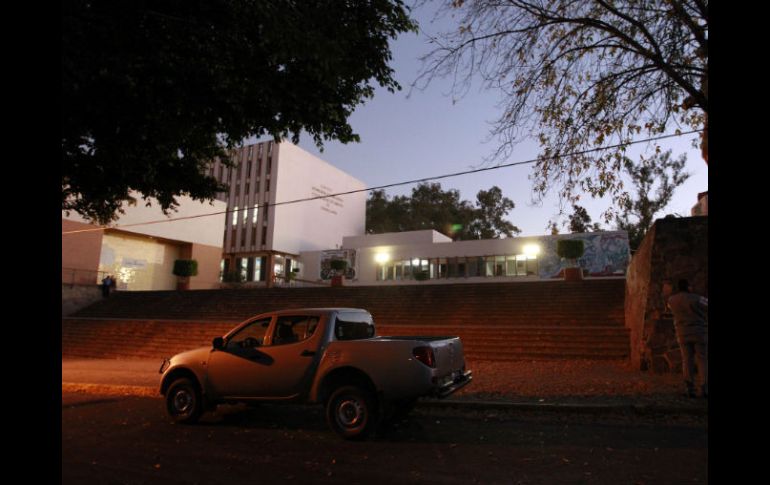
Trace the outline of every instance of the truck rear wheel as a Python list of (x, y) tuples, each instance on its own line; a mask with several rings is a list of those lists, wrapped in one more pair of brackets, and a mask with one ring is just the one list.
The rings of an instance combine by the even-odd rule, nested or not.
[(334, 432), (346, 439), (364, 439), (376, 425), (376, 401), (370, 392), (355, 386), (342, 386), (334, 391), (327, 401), (326, 412), (327, 423)]

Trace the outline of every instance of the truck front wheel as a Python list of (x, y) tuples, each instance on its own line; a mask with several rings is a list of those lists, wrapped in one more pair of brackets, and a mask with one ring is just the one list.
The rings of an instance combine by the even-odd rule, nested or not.
[(334, 432), (346, 439), (363, 439), (370, 433), (375, 426), (376, 418), (376, 401), (370, 392), (355, 386), (344, 386), (335, 390), (327, 401), (326, 410), (327, 423)]
[(188, 424), (196, 422), (203, 412), (203, 404), (201, 394), (196, 384), (188, 378), (181, 378), (174, 381), (169, 387), (166, 393), (166, 409), (169, 416), (174, 422)]

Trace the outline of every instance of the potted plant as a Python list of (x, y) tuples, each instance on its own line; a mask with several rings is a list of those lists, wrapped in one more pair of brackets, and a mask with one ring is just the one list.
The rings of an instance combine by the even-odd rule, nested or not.
[(347, 261), (343, 260), (330, 260), (330, 266), (334, 273), (332, 277), (331, 284), (333, 286), (343, 286), (344, 278), (344, 273), (347, 268)]
[(292, 271), (287, 272), (285, 278), (287, 284), (291, 285), (296, 278), (300, 270), (300, 268), (294, 268), (290, 270)]
[(198, 275), (198, 265), (197, 260), (191, 259), (178, 259), (174, 261), (172, 273), (179, 278), (177, 285), (177, 290), (189, 290), (189, 277)]
[(222, 274), (222, 288), (237, 288), (241, 287), (245, 280), (241, 271), (235, 270)]
[(582, 270), (578, 263), (578, 259), (584, 254), (584, 241), (579, 239), (562, 239), (557, 242), (557, 254), (568, 261), (568, 266), (564, 268), (564, 277), (565, 281), (578, 281), (582, 280)]
[(413, 273), (414, 275), (414, 279), (417, 281), (425, 281), (429, 279), (429, 272), (426, 270), (418, 270)]

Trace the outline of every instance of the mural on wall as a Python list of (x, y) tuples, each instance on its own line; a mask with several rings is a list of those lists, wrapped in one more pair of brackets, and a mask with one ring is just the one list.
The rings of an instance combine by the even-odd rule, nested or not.
[[(584, 255), (579, 260), (580, 267), (587, 271), (589, 276), (613, 276), (624, 275), (630, 260), (630, 252), (627, 232), (604, 232), (573, 234), (562, 237), (562, 239), (583, 239), (585, 248)], [(539, 241), (542, 250), (539, 259), (539, 277), (544, 278), (558, 278), (562, 276), (562, 270), (568, 264), (556, 254), (556, 248), (559, 237), (542, 237)]]
[(347, 280), (352, 280), (356, 278), (356, 249), (341, 249), (339, 250), (330, 250), (322, 251), (320, 262), (320, 276), (322, 280), (331, 280), (334, 272), (331, 268), (331, 260), (342, 260), (347, 261), (348, 264), (344, 276)]

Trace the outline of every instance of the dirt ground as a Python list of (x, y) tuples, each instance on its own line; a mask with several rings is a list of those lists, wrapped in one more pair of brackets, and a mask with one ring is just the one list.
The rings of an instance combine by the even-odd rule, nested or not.
[(473, 400), (538, 402), (545, 401), (608, 402), (631, 399), (643, 403), (649, 401), (687, 402), (681, 376), (677, 374), (658, 375), (634, 369), (630, 363), (625, 361), (585, 361), (502, 362), (488, 361), (468, 361), (468, 367), (474, 372), (474, 381), (452, 397)]

